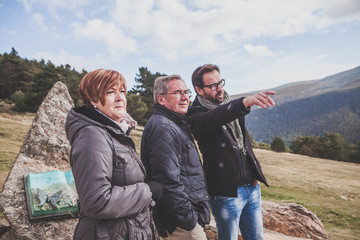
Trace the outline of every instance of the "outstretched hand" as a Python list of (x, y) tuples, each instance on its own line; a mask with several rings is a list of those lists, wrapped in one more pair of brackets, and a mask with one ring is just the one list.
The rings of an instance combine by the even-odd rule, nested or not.
[(257, 105), (263, 108), (270, 107), (271, 107), (275, 105), (275, 103), (271, 97), (268, 95), (273, 95), (276, 93), (273, 91), (262, 91), (264, 92), (259, 92), (253, 95), (244, 98), (243, 102), (245, 106), (246, 107), (250, 107), (254, 105)]

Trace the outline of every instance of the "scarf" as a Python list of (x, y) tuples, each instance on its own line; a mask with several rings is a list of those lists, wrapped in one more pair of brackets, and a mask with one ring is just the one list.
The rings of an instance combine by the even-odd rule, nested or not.
[(117, 122), (110, 118), (106, 115), (96, 108), (95, 109), (95, 110), (110, 120), (115, 123), (120, 127), (122, 131), (128, 135), (129, 135), (131, 130), (135, 129), (137, 123), (126, 111), (126, 114), (125, 114), (120, 122)]
[[(244, 146), (244, 143), (242, 131), (239, 123), (238, 119), (234, 119), (236, 120), (230, 122), (226, 124), (227, 128), (230, 129), (230, 133), (231, 132), (234, 139), (237, 143), (238, 147), (240, 148), (244, 155), (246, 155), (246, 150)], [(229, 94), (225, 91), (224, 92), (224, 101), (221, 103), (217, 104), (207, 99), (206, 99), (199, 95), (197, 95), (197, 97), (201, 105), (211, 110), (214, 109), (220, 105), (226, 104), (230, 102), (230, 98)]]

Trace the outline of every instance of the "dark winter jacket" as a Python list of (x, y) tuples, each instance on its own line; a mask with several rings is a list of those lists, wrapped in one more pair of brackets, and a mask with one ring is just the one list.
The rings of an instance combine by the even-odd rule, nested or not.
[(203, 156), (204, 166), (208, 187), (208, 191), (210, 195), (218, 196), (237, 197), (238, 177), (238, 169), (239, 158), (241, 153), (239, 148), (231, 133), (225, 124), (238, 118), (244, 137), (244, 143), (247, 154), (251, 159), (251, 161), (254, 177), (268, 186), (267, 182), (262, 172), (260, 164), (253, 151), (249, 135), (245, 125), (245, 115), (249, 113), (250, 109), (245, 107), (243, 103), (243, 98), (234, 100), (222, 105), (212, 110), (203, 107), (196, 98), (192, 106), (187, 113), (188, 121), (191, 127), (192, 132), (199, 145), (200, 150)]
[(154, 216), (160, 235), (165, 236), (165, 229), (171, 234), (175, 228), (179, 227), (189, 231), (193, 229), (197, 223), (203, 226), (210, 222), (210, 213), (207, 201), (209, 198), (206, 187), (203, 170), (197, 149), (192, 138), (188, 124), (185, 122), (184, 117), (156, 103), (154, 111), (154, 115), (148, 120), (143, 133), (141, 145), (141, 158), (148, 173), (149, 181), (155, 181), (163, 184), (163, 197), (156, 206), (156, 217), (154, 212)]
[(80, 204), (80, 217), (74, 233), (74, 239), (153, 239), (153, 232), (151, 226), (152, 220), (149, 206), (151, 202), (151, 193), (148, 185), (144, 183), (145, 177), (145, 170), (135, 150), (133, 141), (119, 128), (117, 124), (96, 111), (85, 107), (71, 109), (67, 117), (66, 126), (67, 137), (71, 145), (71, 164)]

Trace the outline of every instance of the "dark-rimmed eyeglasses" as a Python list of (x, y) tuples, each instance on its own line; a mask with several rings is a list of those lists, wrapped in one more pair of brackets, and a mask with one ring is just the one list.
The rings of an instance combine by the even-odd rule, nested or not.
[(221, 88), (224, 87), (225, 83), (225, 79), (220, 80), (218, 83), (215, 83), (207, 85), (202, 85), (202, 88), (207, 87), (209, 87), (211, 91), (213, 91), (218, 90), (216, 89), (220, 86)]
[(177, 90), (173, 92), (169, 93), (166, 93), (162, 95), (172, 94), (176, 96), (176, 97), (180, 99), (183, 95), (189, 96), (190, 99), (191, 95), (191, 90), (189, 89), (185, 90)]

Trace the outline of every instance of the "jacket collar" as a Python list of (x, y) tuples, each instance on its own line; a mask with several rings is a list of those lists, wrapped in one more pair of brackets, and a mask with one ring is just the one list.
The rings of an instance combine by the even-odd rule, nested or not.
[(169, 119), (175, 123), (179, 125), (182, 124), (186, 124), (186, 120), (185, 116), (179, 114), (159, 104), (155, 104), (154, 109), (154, 114), (156, 114), (164, 116)]
[(199, 101), (197, 96), (196, 96), (194, 101), (192, 105), (193, 106), (202, 106)]
[(94, 109), (88, 107), (84, 105), (84, 106), (74, 108), (74, 111), (87, 117), (103, 125), (112, 126), (110, 127), (120, 130), (122, 133), (123, 131), (119, 125), (118, 125), (113, 121), (109, 119)]
[(76, 113), (80, 114), (96, 122), (101, 126), (106, 128), (110, 135), (117, 139), (120, 143), (126, 145), (130, 145), (135, 150), (135, 146), (133, 141), (132, 140), (116, 123), (104, 116), (100, 113), (93, 109), (85, 106), (81, 106), (83, 107), (77, 107), (73, 109)]
[(205, 112), (209, 110), (210, 109), (208, 109), (200, 103), (197, 96), (196, 96), (194, 101), (191, 106), (190, 106), (186, 115), (187, 117), (191, 116), (191, 114), (195, 111), (199, 110), (200, 108), (200, 110)]

